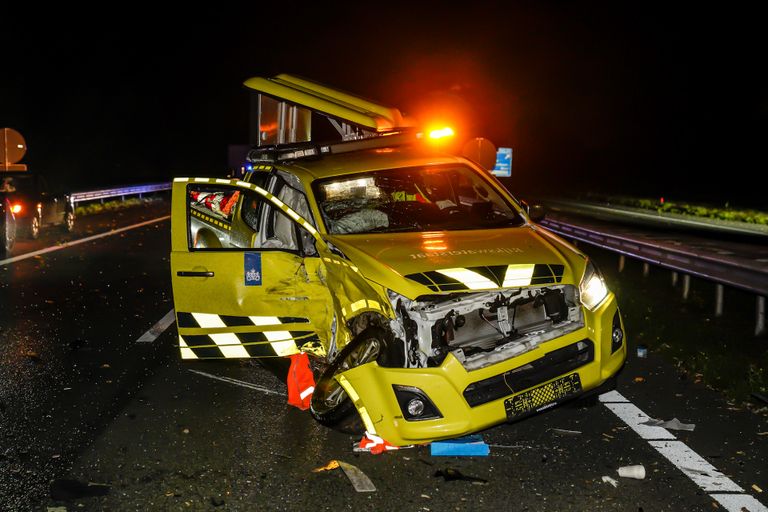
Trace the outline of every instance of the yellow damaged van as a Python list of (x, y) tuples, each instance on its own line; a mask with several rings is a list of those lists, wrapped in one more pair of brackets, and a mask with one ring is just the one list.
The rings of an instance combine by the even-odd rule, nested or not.
[[(399, 111), (290, 75), (246, 80), (258, 96), (259, 143), (248, 155), (253, 169), (240, 178), (177, 177), (173, 183), (171, 271), (181, 357), (185, 359), (255, 358), (285, 372), (289, 355), (307, 353), (316, 381), (309, 412), (321, 423), (349, 431), (363, 429), (399, 446), (461, 436), (504, 422), (515, 421), (568, 400), (612, 388), (627, 356), (624, 330), (616, 299), (593, 262), (571, 245), (533, 221), (526, 210), (485, 168), (465, 157), (442, 153)], [(340, 140), (327, 143), (311, 141), (311, 126), (325, 119), (337, 130)]]

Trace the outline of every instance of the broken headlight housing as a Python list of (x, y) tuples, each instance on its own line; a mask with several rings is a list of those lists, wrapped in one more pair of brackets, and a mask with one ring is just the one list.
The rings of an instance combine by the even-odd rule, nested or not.
[(607, 296), (609, 292), (608, 288), (603, 277), (597, 268), (592, 262), (588, 260), (583, 276), (579, 285), (580, 299), (583, 305), (590, 310), (594, 310)]

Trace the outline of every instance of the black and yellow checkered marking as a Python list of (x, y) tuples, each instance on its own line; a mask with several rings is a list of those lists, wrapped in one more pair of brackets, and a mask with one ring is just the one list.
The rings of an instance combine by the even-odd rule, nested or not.
[[(448, 292), (465, 291), (471, 289), (465, 283), (436, 271), (429, 271), (425, 272), (406, 275), (405, 277), (426, 286), (434, 292)], [(564, 273), (564, 265), (556, 264), (535, 264), (530, 282), (530, 286), (561, 283)], [(508, 265), (498, 265), (496, 266), (466, 267), (466, 269), (476, 273), (501, 287), (503, 286)]]
[(582, 388), (579, 375), (578, 373), (573, 373), (546, 384), (534, 388), (509, 398), (504, 403), (508, 420), (515, 420), (538, 411), (542, 410), (545, 406), (556, 403), (579, 393)]
[(194, 209), (191, 210), (192, 215), (203, 220), (208, 223), (216, 226), (226, 230), (232, 230), (231, 225), (227, 222), (217, 219), (214, 217), (205, 214)]

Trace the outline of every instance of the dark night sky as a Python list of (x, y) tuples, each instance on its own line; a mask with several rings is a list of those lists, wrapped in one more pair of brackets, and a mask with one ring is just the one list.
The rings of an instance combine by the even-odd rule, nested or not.
[(487, 137), (500, 146), (514, 147), (512, 188), (521, 193), (607, 192), (768, 206), (755, 180), (768, 174), (764, 147), (768, 130), (768, 83), (765, 64), (766, 46), (760, 11), (722, 4), (716, 9), (618, 2), (470, 3), (462, 10), (447, 3), (376, 8), (369, 2), (343, 8), (275, 1), (270, 8), (258, 5), (248, 9), (187, 10), (161, 16), (148, 4), (99, 14), (97, 23), (72, 11), (5, 14), (1, 36), (4, 56), (0, 82), (0, 125), (19, 129), (28, 141), (27, 164), (76, 188), (165, 180), (177, 174), (221, 174), (227, 168), (227, 145), (247, 142), (248, 95), (241, 83), (248, 77), (291, 72), (422, 115), (438, 105), (451, 107), (462, 135)]

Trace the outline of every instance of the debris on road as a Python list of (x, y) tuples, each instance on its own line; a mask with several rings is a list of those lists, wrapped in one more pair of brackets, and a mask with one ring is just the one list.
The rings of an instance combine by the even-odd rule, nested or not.
[(638, 376), (634, 378), (634, 382), (636, 383), (640, 383), (645, 382), (645, 378), (641, 376)]
[(355, 466), (346, 462), (337, 460), (332, 460), (324, 466), (313, 469), (312, 472), (320, 472), (333, 470), (339, 468), (341, 468), (357, 492), (375, 492), (376, 488), (372, 482), (362, 470)]
[(647, 347), (643, 345), (638, 345), (637, 348), (637, 357), (640, 358), (646, 358), (647, 356)]
[(434, 473), (434, 477), (442, 477), (446, 481), (462, 480), (471, 482), (473, 484), (483, 485), (489, 482), (485, 479), (462, 474), (461, 472), (453, 468), (447, 468), (443, 470), (438, 470)]
[(751, 488), (757, 492), (757, 493), (761, 493), (763, 492), (762, 488), (761, 488), (757, 485), (756, 484), (752, 484)]
[(475, 434), (458, 438), (440, 441), (435, 441), (430, 444), (430, 455), (435, 456), (487, 456), (490, 452), (490, 448), (484, 441), (481, 435)]
[(85, 497), (100, 496), (108, 495), (110, 489), (109, 485), (90, 482), (86, 483), (72, 479), (57, 479), (52, 482), (50, 488), (50, 495), (51, 499), (64, 501), (77, 499)]
[(550, 428), (549, 430), (558, 434), (566, 435), (571, 436), (581, 435), (582, 431), (557, 428)]
[(619, 467), (617, 471), (620, 477), (638, 479), (644, 479), (646, 474), (645, 469), (643, 465), (631, 465), (627, 466)]
[(611, 484), (614, 488), (618, 487), (618, 481), (609, 476), (602, 476), (602, 482)]
[(676, 417), (670, 420), (650, 419), (647, 421), (640, 423), (640, 425), (644, 425), (662, 427), (668, 429), (676, 430), (693, 431), (695, 428), (695, 424), (688, 424), (680, 422)]

